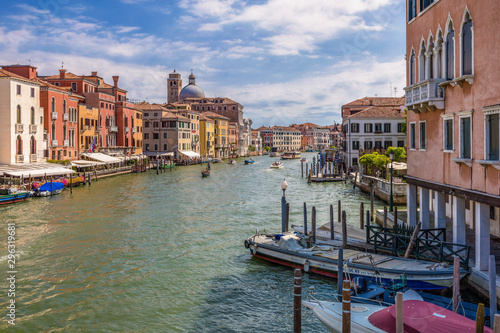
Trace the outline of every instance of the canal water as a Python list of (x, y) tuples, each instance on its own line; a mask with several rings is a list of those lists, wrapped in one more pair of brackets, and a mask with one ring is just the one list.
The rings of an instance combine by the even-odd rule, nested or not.
[[(201, 178), (201, 165), (182, 167), (157, 175), (155, 171), (106, 178), (50, 198), (31, 198), (28, 202), (0, 207), (1, 230), (0, 281), (7, 281), (7, 222), (16, 222), (17, 269), (16, 294), (17, 325), (8, 329), (16, 332), (291, 332), (293, 327), (293, 270), (252, 258), (242, 242), (256, 231), (279, 232), (281, 227), (281, 183), (285, 178), (289, 185), (285, 193), (290, 206), (290, 223), (303, 225), (303, 202), (307, 202), (310, 218), (311, 206), (317, 207), (318, 223), (327, 223), (329, 216), (329, 205), (334, 203), (334, 216), (337, 216), (337, 200), (341, 200), (350, 224), (359, 226), (359, 205), (361, 201), (369, 208), (369, 197), (347, 183), (330, 183), (308, 184), (302, 176), (299, 160), (283, 161), (285, 168), (276, 170), (268, 167), (276, 158), (256, 157), (254, 165), (243, 165), (243, 159), (237, 159), (237, 165), (213, 164), (211, 177)], [(314, 285), (319, 292), (336, 291), (336, 280), (303, 274), (303, 297), (307, 295), (309, 286)], [(311, 311), (303, 308), (303, 332), (327, 332)], [(0, 331), (7, 328), (7, 282), (2, 282)], [(311, 162), (314, 153), (303, 154)], [(383, 203), (376, 201), (376, 208), (381, 208)]]

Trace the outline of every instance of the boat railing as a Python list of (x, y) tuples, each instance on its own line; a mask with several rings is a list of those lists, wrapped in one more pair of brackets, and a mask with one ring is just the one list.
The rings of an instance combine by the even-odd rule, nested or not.
[[(467, 270), (469, 269), (470, 245), (444, 242), (445, 238), (445, 230), (439, 229), (430, 229), (421, 231), (417, 238), (411, 255), (419, 259), (426, 259), (436, 261), (453, 263), (454, 256), (459, 256), (461, 265)], [(375, 253), (380, 252), (390, 252), (393, 256), (404, 255), (411, 241), (411, 236), (406, 233), (395, 233), (391, 228), (383, 228), (379, 226), (373, 226), (371, 225), (366, 228), (369, 241), (374, 244), (374, 249)]]
[[(342, 295), (335, 293), (317, 293), (312, 286), (308, 296), (308, 301), (313, 301), (318, 303), (322, 307), (321, 301), (334, 302), (338, 303), (342, 302)], [(393, 304), (382, 301), (383, 300), (367, 298), (360, 296), (351, 295), (351, 302), (359, 304), (371, 304), (383, 306), (389, 306), (393, 305)]]

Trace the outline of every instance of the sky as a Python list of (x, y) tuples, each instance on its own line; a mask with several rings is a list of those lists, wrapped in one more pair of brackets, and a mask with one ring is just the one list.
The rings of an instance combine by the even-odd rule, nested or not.
[(61, 66), (78, 75), (89, 75), (94, 70), (110, 84), (114, 75), (120, 75), (119, 86), (127, 91), (130, 99), (159, 103), (166, 102), (166, 79), (174, 69), (182, 75), (183, 85), (187, 85), (190, 72), (194, 71), (197, 85), (203, 89), (207, 97), (227, 97), (244, 105), (244, 117), (252, 119), (254, 127), (310, 122), (320, 125), (341, 123), (340, 111), (341, 105), (366, 96), (403, 96), (405, 80), (405, 1), (396, 0), (123, 0), (89, 1), (49, 0), (25, 1), (2, 3), (0, 15), (0, 65), (30, 64), (36, 67), (40, 76), (57, 74)]

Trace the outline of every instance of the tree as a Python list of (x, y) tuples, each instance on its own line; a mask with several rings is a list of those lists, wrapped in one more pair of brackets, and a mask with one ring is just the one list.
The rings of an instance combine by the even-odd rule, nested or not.
[(268, 146), (265, 146), (264, 149), (268, 152), (272, 149)]
[[(391, 152), (394, 152), (395, 158), (394, 156), (394, 161), (397, 162), (401, 160), (401, 159), (405, 159), (407, 157), (406, 154), (405, 148), (401, 147), (388, 147), (385, 154), (388, 158)], [(389, 161), (390, 163), (390, 160)]]

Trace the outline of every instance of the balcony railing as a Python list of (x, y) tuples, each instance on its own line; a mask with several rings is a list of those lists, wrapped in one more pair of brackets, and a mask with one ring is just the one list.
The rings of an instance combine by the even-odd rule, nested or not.
[(52, 112), (51, 115), (51, 119), (53, 120), (57, 120), (58, 116), (57, 112)]
[(129, 132), (129, 128), (127, 125), (125, 128), (125, 133), (128, 133)]
[(23, 163), (24, 161), (24, 155), (16, 155), (16, 163)]
[(37, 154), (30, 154), (30, 161), (31, 163), (36, 162), (37, 162)]
[(443, 88), (439, 86), (440, 83), (445, 81), (445, 79), (430, 79), (405, 88), (405, 106), (409, 109), (418, 112), (425, 112), (440, 109), (444, 109), (444, 92)]
[(118, 130), (118, 127), (116, 126), (109, 126), (109, 131), (112, 132), (116, 132), (117, 134)]
[(69, 147), (69, 140), (64, 140), (63, 143), (64, 148), (65, 147)]
[(58, 141), (56, 140), (52, 140), (51, 143), (52, 148), (53, 147), (57, 147), (58, 145)]
[(37, 125), (33, 125), (31, 124), (29, 128), (30, 132), (30, 134), (35, 134), (37, 131)]
[(135, 133), (136, 131), (135, 127), (132, 127), (132, 133)]
[(16, 133), (19, 133), (23, 132), (24, 128), (24, 124), (15, 124), (15, 127)]
[(69, 114), (65, 113), (63, 115), (63, 121), (68, 121), (69, 119)]

